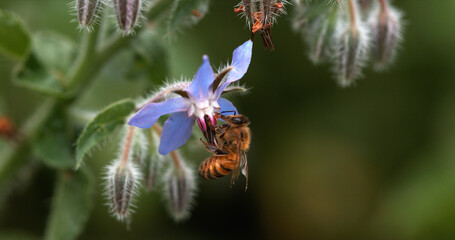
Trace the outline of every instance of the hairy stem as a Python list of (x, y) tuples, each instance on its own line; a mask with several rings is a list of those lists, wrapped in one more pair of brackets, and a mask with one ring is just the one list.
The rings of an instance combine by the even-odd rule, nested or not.
[(355, 36), (357, 32), (356, 13), (356, 9), (354, 3), (355, 0), (348, 0), (349, 5), (350, 21), (351, 31), (352, 31), (354, 36)]
[(69, 77), (69, 81), (66, 87), (71, 90), (75, 88), (76, 86), (81, 84), (85, 79), (90, 78), (89, 74), (93, 71), (92, 68), (93, 57), (96, 53), (96, 47), (98, 42), (99, 30), (98, 23), (94, 28), (94, 32), (85, 32), (80, 49), (79, 54), (73, 65), (74, 67), (70, 70)]
[(386, 12), (388, 7), (388, 3), (387, 0), (379, 0), (379, 3), (381, 7), (381, 10)]
[(388, 15), (388, 4), (387, 0), (379, 0), (380, 6), (381, 7), (380, 14), (380, 19), (381, 23), (384, 23), (385, 22)]
[(135, 128), (134, 126), (129, 126), (128, 129), (126, 136), (122, 154), (121, 163), (119, 171), (119, 177), (124, 167), (127, 163), (128, 162), (128, 158), (130, 154), (131, 145), (133, 141), (134, 132)]

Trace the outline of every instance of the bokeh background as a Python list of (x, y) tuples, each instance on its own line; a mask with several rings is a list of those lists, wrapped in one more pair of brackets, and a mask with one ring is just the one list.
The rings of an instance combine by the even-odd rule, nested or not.
[[(406, 27), (403, 43), (396, 62), (388, 71), (380, 74), (367, 69), (364, 76), (355, 86), (344, 89), (338, 87), (326, 65), (315, 66), (308, 60), (305, 46), (298, 35), (291, 30), (293, 7), (289, 7), (289, 15), (281, 17), (273, 29), (273, 34), (276, 50), (270, 53), (263, 50), (260, 38), (256, 38), (252, 62), (248, 72), (240, 82), (250, 88), (249, 94), (230, 97), (240, 112), (250, 117), (253, 140), (249, 156), (250, 183), (248, 191), (243, 192), (243, 181), (229, 189), (229, 178), (216, 181), (204, 181), (198, 178), (199, 188), (191, 219), (176, 224), (168, 215), (160, 193), (141, 193), (130, 230), (109, 215), (103, 199), (102, 169), (113, 158), (116, 151), (116, 144), (109, 142), (85, 162), (95, 174), (97, 187), (95, 208), (80, 239), (352, 239), (455, 239), (455, 1), (401, 0), (393, 3), (405, 13)], [(167, 43), (169, 68), (167, 79), (191, 78), (200, 64), (202, 54), (208, 54), (214, 67), (224, 65), (231, 56), (233, 49), (250, 37), (244, 21), (232, 12), (237, 1), (213, 0), (208, 14), (199, 25), (182, 33)], [(51, 202), (55, 171), (37, 165), (29, 184), (20, 184), (10, 195), (1, 212), (0, 231), (27, 231), (39, 236), (43, 233)], [(80, 35), (68, 10), (68, 1), (54, 0), (0, 0), (0, 8), (14, 11), (24, 18), (31, 31), (56, 30), (77, 41)], [(14, 85), (9, 80), (14, 63), (0, 56), (0, 93), (6, 100), (5, 112), (20, 125), (44, 98)], [(84, 98), (77, 104), (96, 111), (118, 99), (145, 95), (142, 84), (113, 76), (96, 82), (92, 87), (97, 93), (97, 99)], [(195, 143), (183, 154), (195, 167), (208, 155)], [(156, 79), (157, 84), (165, 79)]]

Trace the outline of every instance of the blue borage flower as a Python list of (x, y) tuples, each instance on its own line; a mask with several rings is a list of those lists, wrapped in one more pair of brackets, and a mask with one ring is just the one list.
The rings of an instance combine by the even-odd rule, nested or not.
[(226, 92), (226, 87), (230, 84), (242, 78), (249, 66), (251, 59), (253, 42), (249, 40), (234, 50), (231, 65), (226, 68), (216, 76), (213, 72), (208, 56), (204, 55), (202, 64), (199, 68), (192, 82), (180, 91), (181, 97), (174, 97), (161, 102), (156, 102), (148, 103), (129, 119), (128, 124), (134, 126), (141, 128), (149, 128), (153, 126), (160, 116), (167, 114), (171, 114), (165, 123), (162, 132), (159, 149), (160, 154), (165, 155), (185, 144), (191, 135), (195, 119), (202, 132), (207, 136), (208, 124), (215, 125), (217, 120), (214, 114), (219, 113), (237, 111), (234, 105), (226, 99), (221, 97), (222, 93)]

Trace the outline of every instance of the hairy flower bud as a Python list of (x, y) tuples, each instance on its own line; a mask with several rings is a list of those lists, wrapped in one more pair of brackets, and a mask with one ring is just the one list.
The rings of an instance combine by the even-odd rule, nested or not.
[(265, 49), (274, 50), (274, 45), (272, 39), (271, 33), (271, 29), (272, 25), (276, 22), (276, 18), (282, 14), (286, 14), (285, 10), (285, 6), (288, 2), (285, 0), (243, 0), (235, 6), (234, 12), (238, 13), (246, 19), (248, 26), (250, 26), (252, 35), (253, 36), (258, 32), (260, 33), (262, 38)]
[(155, 190), (158, 183), (159, 178), (161, 169), (162, 169), (162, 159), (161, 161), (162, 156), (157, 153), (156, 155), (150, 157), (147, 162), (146, 168), (145, 183), (145, 187), (147, 191), (150, 191)]
[(332, 56), (331, 49), (332, 51), (332, 38), (335, 32), (335, 28), (337, 21), (338, 12), (340, 9), (337, 4), (326, 5), (328, 4), (321, 1), (317, 2), (299, 3), (295, 8), (296, 13), (293, 22), (293, 27), (295, 31), (301, 34), (302, 38), (307, 44), (309, 48), (309, 57), (312, 62), (316, 64), (326, 61)]
[(134, 163), (130, 161), (123, 165), (122, 166), (122, 161), (119, 159), (113, 162), (108, 168), (106, 180), (107, 180), (107, 193), (111, 212), (119, 221), (128, 220), (132, 211), (132, 204), (134, 200), (135, 195), (137, 195), (137, 190), (139, 186), (139, 181), (141, 178), (140, 172)]
[(107, 167), (106, 182), (106, 194), (108, 198), (111, 213), (120, 221), (128, 220), (132, 212), (132, 205), (134, 196), (137, 195), (137, 189), (142, 178), (142, 174), (136, 164), (137, 158), (142, 154), (136, 151), (142, 151), (140, 147), (136, 146), (141, 134), (135, 127), (126, 126), (126, 132), (123, 141), (120, 146), (121, 151), (119, 158), (113, 161), (111, 165)]
[(355, 79), (361, 76), (361, 71), (365, 64), (368, 58), (369, 44), (370, 41), (368, 29), (363, 21), (360, 20), (358, 16), (358, 12), (355, 1), (349, 1), (349, 18), (342, 14), (339, 15), (333, 46), (335, 47), (334, 70), (335, 71), (339, 85), (345, 87), (351, 85)]
[(103, 6), (103, 1), (99, 0), (76, 0), (77, 18), (78, 16), (79, 27), (82, 28), (90, 29), (90, 28), (96, 21), (98, 17), (98, 15), (100, 11)]
[(168, 207), (173, 217), (177, 221), (183, 220), (189, 216), (189, 210), (190, 210), (196, 188), (194, 173), (192, 169), (187, 166), (185, 162), (180, 159), (180, 163), (177, 167), (175, 163), (169, 165), (169, 168), (164, 177), (165, 191), (165, 195), (168, 202)]
[(132, 150), (131, 148), (132, 154), (132, 158), (135, 163), (143, 163), (146, 159), (148, 152), (148, 141), (142, 129), (137, 129), (134, 131), (134, 135), (132, 141)]
[(371, 35), (373, 42), (372, 51), (374, 63), (374, 68), (378, 71), (386, 69), (393, 61), (396, 55), (397, 50), (402, 40), (402, 16), (401, 12), (390, 5), (386, 0), (382, 0), (382, 5), (375, 10), (370, 19), (369, 23), (372, 30)]
[(118, 24), (118, 27), (126, 33), (124, 34), (129, 34), (133, 32), (134, 28), (137, 24), (137, 21), (140, 16), (142, 7), (142, 0), (113, 0), (114, 4), (115, 11)]
[(147, 158), (145, 162), (145, 187), (148, 192), (155, 189), (158, 182), (158, 178), (160, 174), (165, 156), (158, 153), (159, 143), (159, 137), (154, 130), (150, 130), (148, 135), (150, 144), (148, 150), (148, 154)]

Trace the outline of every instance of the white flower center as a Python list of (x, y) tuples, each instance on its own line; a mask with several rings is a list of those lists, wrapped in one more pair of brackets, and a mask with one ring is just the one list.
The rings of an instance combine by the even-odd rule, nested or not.
[(204, 119), (204, 115), (212, 116), (217, 112), (219, 111), (220, 107), (217, 101), (216, 101), (209, 99), (205, 99), (207, 100), (199, 101), (193, 101), (188, 110), (188, 116), (195, 116), (200, 119)]

